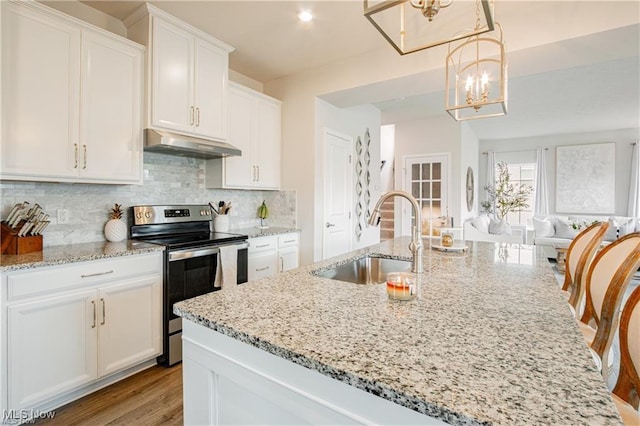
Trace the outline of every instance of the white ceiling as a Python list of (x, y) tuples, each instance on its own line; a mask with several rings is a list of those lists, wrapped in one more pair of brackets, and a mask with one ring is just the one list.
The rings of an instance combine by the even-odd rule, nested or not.
[[(569, 133), (640, 127), (640, 2), (633, 0), (618, 2), (589, 1), (497, 0), (496, 16), (504, 28), (509, 64), (509, 116), (469, 121), (470, 126), (480, 139), (501, 139), (543, 134)], [(361, 0), (219, 1), (199, 1), (173, 0), (150, 3), (236, 47), (230, 58), (230, 68), (260, 82), (265, 82), (379, 49), (393, 49), (363, 16), (363, 5)], [(382, 110), (385, 123), (444, 113), (444, 70), (433, 70), (405, 78), (323, 96), (326, 100), (343, 107), (371, 102)], [(89, 0), (82, 2), (122, 20), (144, 2), (138, 1), (114, 1)], [(312, 10), (316, 19), (307, 25), (296, 20), (297, 13), (303, 9)]]

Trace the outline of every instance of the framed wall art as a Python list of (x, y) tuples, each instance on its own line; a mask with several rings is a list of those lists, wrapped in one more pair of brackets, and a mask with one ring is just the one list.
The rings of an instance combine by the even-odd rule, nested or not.
[(556, 147), (556, 213), (584, 214), (613, 214), (615, 209), (615, 143), (600, 143), (594, 144)]

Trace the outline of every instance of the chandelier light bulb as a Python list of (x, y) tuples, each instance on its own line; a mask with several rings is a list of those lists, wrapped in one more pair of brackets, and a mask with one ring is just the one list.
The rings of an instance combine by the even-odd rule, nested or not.
[(307, 10), (303, 11), (301, 11), (298, 15), (299, 20), (303, 22), (310, 22), (313, 18), (313, 16), (311, 12)]

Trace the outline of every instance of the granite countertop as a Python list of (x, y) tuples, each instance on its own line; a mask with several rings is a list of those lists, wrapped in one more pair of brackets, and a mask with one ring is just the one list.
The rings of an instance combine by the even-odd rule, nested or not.
[(114, 257), (132, 255), (165, 250), (163, 246), (128, 240), (120, 242), (96, 242), (44, 247), (43, 251), (30, 253), (21, 255), (0, 255), (0, 272), (7, 272), (49, 266)]
[(249, 227), (247, 228), (235, 229), (228, 231), (235, 234), (246, 234), (250, 238), (254, 238), (266, 236), (272, 236), (284, 234), (289, 233), (299, 233), (300, 229), (293, 228), (277, 227), (270, 227), (265, 229), (261, 229), (257, 227)]
[(546, 259), (535, 247), (471, 241), (466, 253), (440, 252), (425, 247), (424, 260), (425, 272), (420, 279), (418, 298), (407, 302), (388, 300), (385, 285), (360, 285), (314, 276), (312, 272), (371, 253), (385, 257), (410, 259), (407, 236), (311, 265), (178, 303), (173, 312), (187, 319), (306, 367), (414, 410), (453, 424), (622, 424), (619, 416)]

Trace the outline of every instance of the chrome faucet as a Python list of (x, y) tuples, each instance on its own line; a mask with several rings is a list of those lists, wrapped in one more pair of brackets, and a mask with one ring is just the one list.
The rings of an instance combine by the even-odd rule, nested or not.
[(413, 256), (412, 263), (412, 272), (417, 273), (423, 273), (423, 258), (422, 227), (421, 210), (417, 201), (413, 196), (406, 192), (402, 191), (391, 191), (382, 195), (376, 204), (368, 222), (369, 226), (377, 226), (380, 221), (380, 209), (383, 203), (389, 198), (396, 196), (402, 197), (411, 202), (415, 217), (416, 223), (412, 228), (412, 240), (409, 246)]

